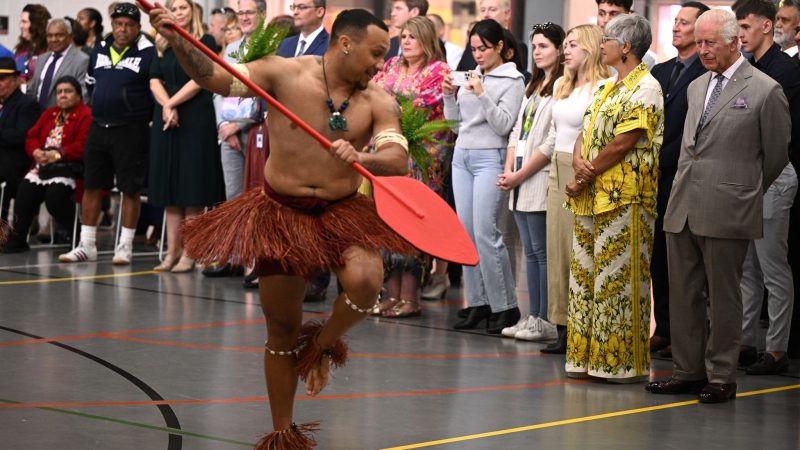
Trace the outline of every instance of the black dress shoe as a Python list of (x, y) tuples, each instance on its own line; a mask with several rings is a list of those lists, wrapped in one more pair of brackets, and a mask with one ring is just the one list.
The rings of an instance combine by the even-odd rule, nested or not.
[(667, 345), (667, 346), (656, 352), (659, 357), (666, 358), (672, 358), (672, 356), (671, 345)]
[(21, 253), (30, 250), (30, 248), (26, 241), (17, 234), (10, 234), (8, 238), (4, 247), (0, 245), (0, 253), (12, 254), (13, 253)]
[(770, 375), (783, 373), (789, 369), (789, 359), (785, 354), (777, 361), (770, 353), (765, 352), (762, 358), (756, 363), (746, 368), (745, 372), (749, 375)]
[(563, 325), (557, 325), (557, 332), (558, 334), (557, 341), (548, 345), (544, 348), (539, 351), (545, 354), (566, 354), (567, 334), (567, 327)]
[(457, 317), (462, 318), (466, 318), (469, 313), (470, 309), (472, 309), (472, 307), (466, 307), (468, 308), (463, 308), (458, 310), (457, 315)]
[(487, 323), (487, 332), (491, 334), (500, 334), (504, 328), (510, 327), (516, 325), (519, 321), (521, 317), (521, 313), (517, 307), (515, 307), (504, 311), (492, 314)]
[(243, 275), (243, 267), (238, 265), (234, 265), (227, 263), (222, 265), (214, 264), (210, 265), (203, 270), (202, 274), (207, 277), (214, 278), (218, 277), (239, 276)]
[(666, 380), (652, 382), (645, 384), (645, 390), (652, 393), (657, 394), (677, 395), (684, 394), (697, 394), (701, 392), (708, 383), (707, 379), (686, 381), (688, 380), (679, 380), (674, 378), (670, 378)]
[(484, 319), (488, 319), (491, 314), (491, 309), (489, 305), (484, 305), (470, 308), (467, 316), (455, 323), (453, 327), (455, 329), (475, 329)]
[(258, 281), (258, 277), (255, 272), (255, 270), (254, 270), (244, 278), (243, 285), (244, 289), (245, 288), (257, 289), (259, 286)]
[(739, 366), (745, 367), (754, 364), (758, 361), (758, 353), (756, 348), (752, 347), (743, 347), (740, 351), (738, 361)]
[(723, 403), (729, 400), (735, 399), (737, 386), (736, 383), (725, 384), (723, 383), (710, 383), (705, 386), (698, 396), (699, 403)]

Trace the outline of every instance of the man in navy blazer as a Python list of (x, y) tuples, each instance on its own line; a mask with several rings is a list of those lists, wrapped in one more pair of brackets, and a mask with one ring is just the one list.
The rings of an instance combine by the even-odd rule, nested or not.
[(665, 125), (663, 142), (659, 158), (660, 173), (657, 202), (658, 215), (656, 220), (653, 253), (651, 261), (656, 329), (650, 343), (651, 351), (662, 351), (662, 356), (668, 356), (670, 340), (669, 305), (669, 291), (666, 244), (663, 222), (672, 185), (677, 170), (685, 119), (688, 107), (687, 88), (690, 83), (706, 71), (699, 59), (694, 38), (694, 25), (699, 15), (708, 10), (708, 6), (698, 2), (685, 2), (676, 17), (673, 27), (673, 45), (678, 51), (678, 57), (654, 66), (651, 73), (660, 82), (664, 98)]
[(293, 13), (294, 25), (301, 31), (297, 35), (285, 38), (280, 45), (277, 54), (283, 57), (291, 57), (307, 55), (323, 55), (329, 44), (329, 34), (323, 26), (323, 21), (326, 10), (326, 0), (296, 0), (290, 7)]

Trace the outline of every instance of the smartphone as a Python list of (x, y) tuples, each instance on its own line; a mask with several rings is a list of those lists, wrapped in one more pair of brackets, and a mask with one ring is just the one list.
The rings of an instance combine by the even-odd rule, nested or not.
[(452, 71), (451, 74), (453, 78), (452, 84), (455, 86), (467, 86), (469, 78), (471, 78), (472, 73), (465, 71)]

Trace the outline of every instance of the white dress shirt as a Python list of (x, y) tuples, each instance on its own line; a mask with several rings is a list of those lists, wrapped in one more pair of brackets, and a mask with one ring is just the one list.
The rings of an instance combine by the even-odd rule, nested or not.
[[(303, 55), (298, 55), (298, 51), (303, 47), (303, 54), (305, 54), (318, 35), (321, 33), (325, 26), (320, 25), (320, 27), (311, 33), (307, 36), (305, 36), (301, 33), (299, 37), (297, 46), (294, 52), (295, 56), (301, 56)], [(301, 44), (305, 42), (304, 46)]]
[[(745, 60), (743, 56), (740, 55), (736, 62), (723, 72), (722, 88), (723, 90), (734, 74)], [(707, 91), (704, 104), (704, 110), (710, 98), (717, 81), (715, 77), (716, 73), (712, 72), (712, 76)]]

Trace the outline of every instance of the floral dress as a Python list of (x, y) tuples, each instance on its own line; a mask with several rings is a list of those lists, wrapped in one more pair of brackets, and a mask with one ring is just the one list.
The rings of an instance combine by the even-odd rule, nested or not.
[(652, 252), (657, 190), (658, 158), (663, 138), (663, 99), (661, 89), (644, 64), (640, 64), (620, 82), (610, 79), (598, 88), (584, 116), (582, 158), (592, 162), (617, 135), (639, 129), (645, 133), (622, 160), (595, 178), (579, 196), (568, 199), (566, 207), (576, 214), (570, 270), (567, 353), (566, 370), (611, 379), (622, 379), (646, 375), (649, 371), (650, 275), (649, 265)]
[[(384, 70), (375, 75), (373, 80), (394, 97), (399, 94), (414, 97), (414, 105), (430, 108), (429, 120), (444, 120), (443, 103), (443, 95), (441, 85), (443, 78), (452, 71), (444, 61), (433, 61), (417, 72), (403, 74), (404, 66), (399, 57), (393, 57), (385, 63)], [(421, 169), (409, 158), (409, 176), (421, 181), (427, 179), (427, 185), (438, 194), (443, 196), (445, 190), (444, 179), (452, 157), (452, 150), (450, 145), (430, 145), (429, 152), (433, 158), (426, 177), (424, 177)], [(453, 142), (454, 137), (450, 131), (438, 134), (437, 139), (444, 142)]]

